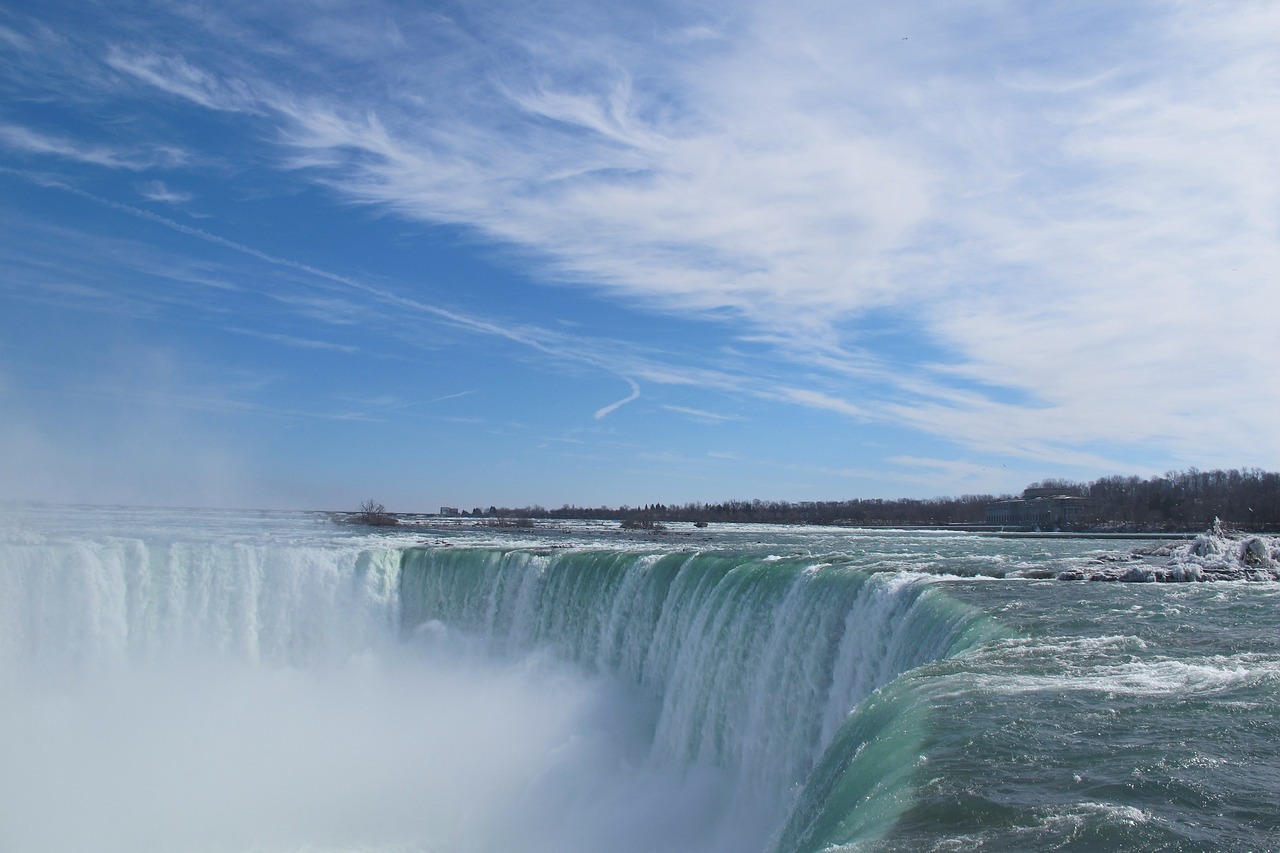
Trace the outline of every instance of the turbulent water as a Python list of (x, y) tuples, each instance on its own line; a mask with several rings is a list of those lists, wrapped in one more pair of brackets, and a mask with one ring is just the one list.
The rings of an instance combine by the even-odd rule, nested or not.
[(1115, 584), (1030, 579), (1079, 571), (1140, 543), (990, 539), (971, 534), (724, 526), (632, 538), (607, 525), (577, 524), (506, 533), (458, 526), (366, 531), (311, 514), (48, 508), (8, 510), (0, 523), (0, 850), (249, 853), (599, 853), (811, 853), (819, 851), (1028, 850), (1280, 850), (1280, 583)]

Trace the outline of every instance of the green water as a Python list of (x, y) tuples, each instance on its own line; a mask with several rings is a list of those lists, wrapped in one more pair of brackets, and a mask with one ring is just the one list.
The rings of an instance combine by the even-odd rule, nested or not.
[[(807, 577), (804, 601), (788, 599), (814, 558), (763, 559), (739, 553), (671, 554), (645, 557), (611, 552), (566, 555), (423, 551), (405, 564), (450, 581), (425, 597), (413, 570), (404, 574), (406, 625), (430, 616), (414, 603), (431, 599), (447, 620), (481, 632), (504, 648), (551, 644), (582, 664), (620, 674), (644, 686), (666, 711), (658, 738), (682, 738), (680, 760), (728, 764), (739, 774), (783, 773), (769, 796), (781, 822), (770, 843), (774, 851), (861, 850), (1268, 850), (1280, 848), (1280, 589), (1274, 584), (1130, 585), (950, 577), (896, 590), (897, 603), (838, 620), (875, 600), (868, 582), (885, 594), (894, 580), (922, 576), (885, 571), (894, 559), (930, 574), (982, 576), (995, 564), (1069, 567), (1093, 556), (1095, 543), (1018, 543), (1016, 552), (994, 555), (989, 540), (967, 549), (922, 536), (912, 545), (905, 539), (822, 564)], [(802, 696), (836, 676), (839, 639), (853, 635), (865, 661), (888, 661), (895, 643), (909, 641), (917, 651), (839, 698)], [(653, 650), (665, 637), (684, 643), (683, 658), (656, 662)], [(733, 710), (754, 704), (777, 708), (773, 717), (736, 717)], [(787, 678), (817, 660), (832, 668), (803, 682)], [(799, 642), (764, 653), (783, 634)]]
[(1018, 632), (1019, 636), (982, 645), (963, 656), (917, 669), (896, 684), (928, 718), (911, 772), (912, 802), (883, 839), (855, 849), (894, 851), (943, 850), (1280, 850), (1280, 590), (1276, 585), (1130, 585), (1039, 582), (946, 583), (948, 595), (978, 606)]

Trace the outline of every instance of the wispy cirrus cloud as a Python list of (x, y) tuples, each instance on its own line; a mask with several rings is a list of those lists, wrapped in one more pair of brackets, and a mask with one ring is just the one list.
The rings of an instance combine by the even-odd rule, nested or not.
[(0, 41), (4, 42), (14, 49), (22, 51), (29, 51), (35, 49), (31, 41), (20, 33), (6, 26), (0, 25)]
[[(831, 116), (793, 102), (796, 93), (781, 84), (762, 105), (759, 92), (709, 86), (698, 69), (683, 68), (669, 46), (658, 52), (615, 33), (603, 39), (621, 58), (608, 60), (595, 32), (591, 43), (527, 20), (500, 22), (478, 15), (467, 22), (508, 54), (505, 66), (477, 64), (481, 47), (434, 19), (413, 35), (441, 49), (409, 56), (392, 48), (385, 63), (372, 62), (388, 45), (370, 41), (361, 60), (401, 80), (430, 79), (430, 90), (393, 90), (371, 101), (367, 92), (249, 81), (207, 71), (178, 56), (112, 48), (107, 63), (143, 83), (210, 109), (264, 112), (278, 120), (279, 140), (294, 152), (290, 162), (357, 200), (387, 205), (411, 217), (468, 223), (492, 237), (532, 249), (563, 276), (609, 287), (664, 307), (679, 298), (696, 308), (752, 314), (783, 311), (793, 323), (811, 326), (814, 307), (856, 308), (885, 283), (849, 267), (899, 245), (926, 206), (928, 175), (893, 142), (859, 127), (858, 110), (835, 110)], [(728, 56), (713, 78), (722, 85), (761, 57), (761, 44), (745, 43)], [(635, 85), (637, 72), (659, 83), (653, 88)]]
[(716, 424), (742, 419), (738, 416), (720, 414), (700, 409), (670, 404), (662, 404), (663, 409), (687, 416), (697, 422), (709, 424)]
[(264, 332), (257, 330), (234, 327), (227, 330), (238, 334), (245, 335), (280, 344), (287, 346), (315, 350), (325, 350), (350, 354), (360, 353), (360, 348), (356, 346), (312, 339), (277, 333)]
[(163, 181), (151, 181), (138, 186), (138, 193), (148, 201), (170, 204), (183, 204), (190, 201), (194, 198), (194, 194), (170, 189)]
[[(1118, 456), (1099, 447), (1152, 447), (1171, 460), (1208, 452), (1280, 459), (1276, 402), (1254, 400), (1255, 418), (1226, 415), (1271, 382), (1280, 347), (1261, 318), (1280, 307), (1272, 282), (1280, 257), (1275, 197), (1280, 175), (1271, 140), (1280, 135), (1280, 72), (1268, 36), (1280, 26), (1274, 5), (1251, 1), (1213, 10), (1183, 1), (1116, 8), (964, 3), (947, 6), (759, 2), (646, 13), (625, 6), (515, 9), (482, 3), (428, 13), (389, 4), (334, 3), (312, 13), (272, 4), (238, 18), (184, 8), (187, 38), (168, 43), (155, 30), (116, 38), (99, 55), (117, 83), (218, 114), (239, 113), (289, 177), (323, 186), (344, 200), (424, 223), (454, 225), (520, 253), (543, 277), (608, 294), (632, 306), (728, 328), (751, 353), (729, 369), (707, 354), (681, 364), (643, 347), (584, 346), (548, 330), (468, 313), (183, 226), (189, 234), (338, 286), (348, 301), (401, 309), (451, 327), (629, 377), (633, 394), (595, 412), (599, 419), (640, 396), (639, 382), (713, 389), (871, 423), (900, 425), (971, 449), (1110, 468)], [(12, 148), (123, 168), (147, 158), (35, 131), (3, 140)]]
[(195, 66), (177, 54), (129, 51), (117, 46), (111, 46), (103, 60), (108, 66), (141, 82), (174, 96), (185, 99), (212, 110), (232, 112), (254, 111), (257, 100), (242, 81), (237, 79), (228, 80)]
[(0, 143), (12, 149), (31, 154), (50, 155), (78, 162), (115, 169), (142, 171), (157, 167), (172, 167), (185, 161), (186, 153), (172, 146), (123, 146), (94, 143), (42, 132), (18, 125), (0, 123)]

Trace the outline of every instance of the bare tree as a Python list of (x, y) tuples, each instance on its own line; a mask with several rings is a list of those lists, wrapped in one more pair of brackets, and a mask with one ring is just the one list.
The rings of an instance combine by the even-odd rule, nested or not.
[(370, 499), (360, 504), (358, 511), (354, 515), (354, 522), (372, 526), (389, 526), (398, 524), (398, 519), (387, 512), (384, 505)]

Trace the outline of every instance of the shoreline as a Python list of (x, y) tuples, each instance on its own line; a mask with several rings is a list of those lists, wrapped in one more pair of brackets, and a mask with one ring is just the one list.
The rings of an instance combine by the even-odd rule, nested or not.
[(1126, 533), (1111, 532), (1039, 531), (981, 531), (977, 535), (1007, 539), (1084, 539), (1107, 540), (1132, 540), (1136, 539), (1190, 541), (1196, 539), (1197, 533), (1177, 533), (1163, 532), (1141, 533), (1136, 532)]

